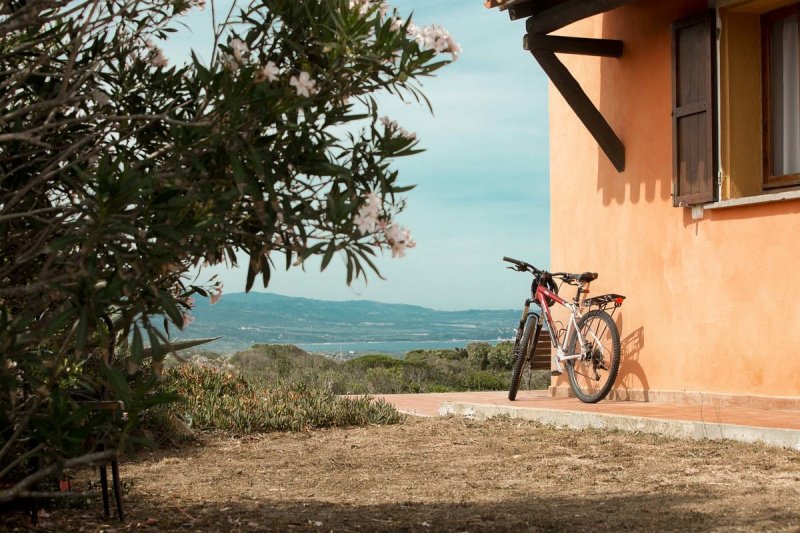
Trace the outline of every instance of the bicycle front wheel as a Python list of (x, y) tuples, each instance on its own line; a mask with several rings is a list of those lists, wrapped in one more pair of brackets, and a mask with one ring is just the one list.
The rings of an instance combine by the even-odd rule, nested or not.
[(536, 314), (530, 314), (525, 322), (522, 335), (515, 344), (514, 351), (514, 361), (508, 399), (514, 401), (516, 397), (525, 368), (530, 365), (529, 356), (529, 352), (532, 342), (531, 342), (537, 328), (539, 319)]
[(605, 398), (612, 388), (618, 372), (620, 361), (620, 343), (618, 330), (611, 316), (603, 310), (595, 310), (587, 313), (577, 322), (585, 351), (582, 351), (578, 335), (573, 331), (567, 344), (570, 354), (584, 353), (580, 359), (568, 361), (566, 365), (570, 385), (576, 397), (586, 403), (595, 403)]

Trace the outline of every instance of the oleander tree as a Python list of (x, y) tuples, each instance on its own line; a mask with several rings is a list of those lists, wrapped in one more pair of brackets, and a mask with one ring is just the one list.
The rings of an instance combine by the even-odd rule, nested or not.
[[(383, 1), (365, 0), (256, 0), (205, 6), (205, 0), (0, 0), (0, 487), (0, 502), (28, 494), (39, 482), (58, 475), (64, 467), (110, 458), (131, 444), (130, 431), (143, 411), (165, 397), (155, 394), (162, 361), (171, 349), (169, 332), (188, 324), (193, 297), (220, 298), (220, 283), (189, 276), (200, 268), (247, 257), (247, 291), (258, 281), (266, 286), (275, 271), (297, 267), (318, 256), (324, 269), (336, 255), (346, 263), (346, 282), (379, 274), (374, 257), (384, 251), (398, 257), (414, 244), (409, 232), (397, 222), (410, 186), (401, 183), (392, 161), (420, 152), (416, 137), (380, 113), (380, 102), (388, 95), (428, 104), (418, 81), (455, 59), (460, 49), (441, 27), (419, 28)], [(169, 58), (163, 51), (187, 10), (206, 8), (214, 13), (214, 43), (209, 60)], [(75, 390), (99, 392), (121, 404), (122, 410), (96, 410), (76, 397)]]

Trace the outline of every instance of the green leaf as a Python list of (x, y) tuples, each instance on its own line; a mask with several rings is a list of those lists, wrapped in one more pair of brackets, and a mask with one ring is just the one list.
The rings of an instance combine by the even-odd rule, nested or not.
[(145, 356), (144, 352), (143, 341), (140, 328), (134, 326), (133, 331), (133, 338), (131, 346), (131, 351), (130, 353), (131, 357), (135, 363), (140, 364), (146, 356)]
[(156, 349), (149, 347), (143, 349), (143, 358), (153, 357), (156, 353), (161, 354), (172, 353), (209, 343), (217, 340), (221, 338), (219, 335), (219, 337), (195, 339), (179, 341), (170, 341), (166, 343), (159, 343)]
[(271, 275), (271, 270), (270, 261), (265, 258), (264, 260), (264, 264), (262, 268), (262, 282), (265, 289), (269, 284), (270, 279)]
[(115, 367), (108, 365), (102, 365), (102, 372), (106, 380), (109, 390), (127, 406), (131, 405), (131, 400), (130, 389), (124, 375)]
[(246, 292), (250, 292), (254, 284), (257, 273), (251, 264), (250, 266), (249, 264), (248, 269), (246, 283)]
[(146, 358), (151, 357), (155, 360), (162, 360), (166, 354), (166, 351), (162, 348), (162, 343), (159, 337), (160, 335), (158, 331), (149, 324), (147, 324), (146, 327), (150, 343), (150, 347), (143, 349), (143, 356)]
[(81, 311), (76, 327), (76, 347), (78, 351), (82, 352), (86, 350), (89, 327), (89, 319), (88, 310), (84, 307)]
[(332, 240), (329, 244), (325, 254), (323, 258), (321, 267), (321, 271), (324, 271), (330, 262), (336, 249), (335, 241)]
[(169, 294), (162, 290), (158, 294), (158, 299), (163, 309), (172, 321), (179, 329), (183, 329), (183, 315), (179, 309), (174, 299)]

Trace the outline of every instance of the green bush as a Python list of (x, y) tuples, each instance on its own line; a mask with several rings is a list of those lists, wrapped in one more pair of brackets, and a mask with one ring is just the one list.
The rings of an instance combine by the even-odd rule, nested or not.
[(469, 372), (463, 379), (462, 386), (465, 390), (483, 391), (488, 390), (506, 390), (509, 386), (509, 377), (506, 373), (500, 374), (494, 371), (482, 370)]
[(513, 346), (513, 342), (508, 341), (499, 343), (491, 348), (487, 355), (488, 367), (497, 370), (511, 370), (513, 366), (514, 361)]
[(470, 367), (477, 370), (485, 370), (488, 366), (488, 357), (491, 346), (489, 343), (483, 342), (475, 342), (467, 345), (466, 349), (468, 362)]
[(373, 367), (366, 370), (365, 379), (368, 383), (370, 392), (377, 392), (389, 394), (394, 394), (406, 392), (419, 392), (417, 391), (407, 390), (402, 369), (398, 367), (390, 368)]
[[(456, 354), (467, 354), (468, 350), (413, 350), (402, 359), (382, 354), (370, 354), (345, 361), (338, 361), (316, 354), (310, 354), (294, 346), (258, 345), (227, 358), (211, 359), (207, 364), (219, 366), (221, 370), (240, 372), (249, 385), (270, 389), (286, 387), (296, 383), (303, 383), (307, 388), (324, 390), (334, 395), (383, 394), (480, 390), (508, 390), (510, 378), (511, 342), (504, 342), (492, 347), (486, 343), (475, 343), (469, 346), (472, 353), (486, 354), (486, 369), (473, 368), (474, 361)], [(531, 384), (532, 388), (544, 389), (550, 384), (547, 372), (533, 372)]]
[(311, 388), (304, 385), (284, 385), (265, 387), (249, 381), (236, 373), (205, 365), (183, 365), (166, 371), (164, 387), (184, 397), (183, 402), (160, 408), (172, 415), (190, 421), (194, 428), (224, 430), (241, 435), (259, 432), (291, 430), (297, 431), (315, 428), (353, 426), (369, 424), (392, 424), (400, 422), (403, 417), (392, 406), (381, 401), (372, 401), (366, 397), (354, 399), (340, 397), (327, 390)]
[(407, 365), (406, 361), (387, 355), (377, 354), (371, 354), (348, 360), (343, 364), (347, 367), (363, 369), (382, 368), (402, 368)]
[(459, 389), (442, 385), (435, 384), (428, 387), (427, 392), (434, 393), (440, 393), (455, 392)]
[(462, 360), (467, 358), (467, 353), (466, 349), (456, 348), (454, 349), (414, 350), (406, 353), (405, 360), (411, 362), (426, 362), (430, 359)]

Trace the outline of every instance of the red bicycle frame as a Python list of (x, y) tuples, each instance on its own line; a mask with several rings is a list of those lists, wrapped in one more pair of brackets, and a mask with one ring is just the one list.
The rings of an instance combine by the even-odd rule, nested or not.
[(545, 317), (548, 327), (553, 323), (550, 311), (550, 306), (547, 302), (549, 298), (562, 305), (567, 305), (567, 301), (546, 288), (544, 284), (540, 283), (537, 287), (535, 298), (545, 313)]

